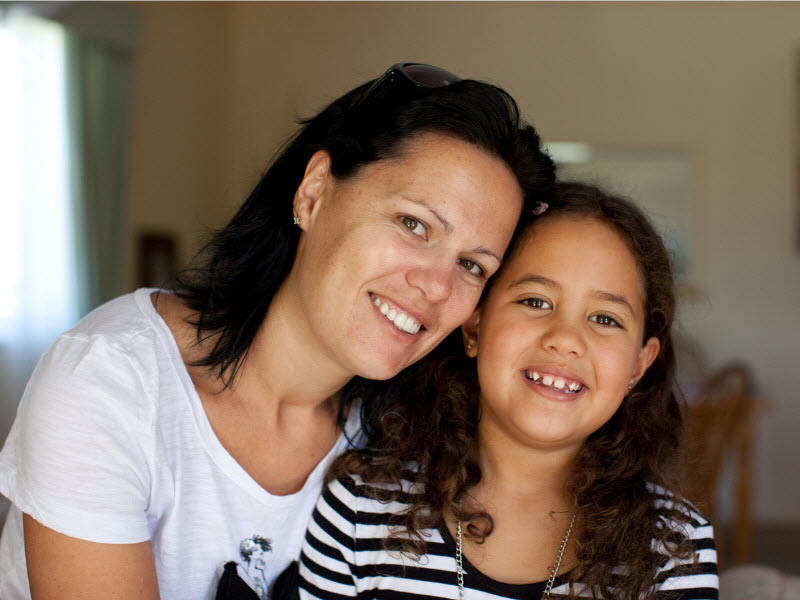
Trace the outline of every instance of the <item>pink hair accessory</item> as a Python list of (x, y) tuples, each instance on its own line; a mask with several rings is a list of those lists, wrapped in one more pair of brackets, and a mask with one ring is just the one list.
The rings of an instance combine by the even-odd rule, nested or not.
[(535, 215), (540, 215), (546, 211), (549, 206), (549, 204), (544, 202), (538, 201), (535, 206), (532, 210), (532, 214)]

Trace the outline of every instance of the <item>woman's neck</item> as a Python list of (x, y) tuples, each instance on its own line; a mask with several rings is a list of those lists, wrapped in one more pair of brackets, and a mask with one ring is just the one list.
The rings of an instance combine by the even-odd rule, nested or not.
[(258, 330), (237, 379), (236, 387), (247, 397), (256, 398), (275, 409), (302, 410), (319, 406), (335, 395), (354, 375), (341, 368), (337, 363), (326, 356), (320, 342), (310, 329), (307, 320), (296, 308), (298, 303), (292, 300), (291, 290), (284, 284), (273, 299), (266, 316)]
[(193, 314), (177, 296), (165, 293), (155, 299), (155, 307), (172, 332), (210, 424), (220, 443), (257, 483), (271, 493), (279, 495), (291, 494), (302, 488), (308, 476), (336, 442), (340, 434), (337, 423), (338, 391), (347, 381), (347, 374), (336, 377), (312, 364), (314, 352), (305, 352), (300, 339), (292, 335), (292, 329), (282, 325), (280, 318), (267, 318), (260, 328), (233, 383), (228, 386), (208, 367), (191, 365), (208, 355), (215, 338), (197, 344), (196, 329), (190, 325)]

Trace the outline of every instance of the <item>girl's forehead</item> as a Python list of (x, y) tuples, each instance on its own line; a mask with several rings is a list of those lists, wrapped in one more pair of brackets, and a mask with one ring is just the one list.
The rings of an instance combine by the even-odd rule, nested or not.
[(566, 213), (542, 218), (526, 230), (503, 266), (502, 276), (504, 287), (514, 284), (515, 280), (527, 274), (541, 276), (563, 284), (576, 283), (573, 279), (577, 278), (599, 285), (616, 288), (623, 287), (633, 288), (643, 303), (645, 284), (642, 268), (622, 234), (611, 225), (597, 218), (583, 215)]

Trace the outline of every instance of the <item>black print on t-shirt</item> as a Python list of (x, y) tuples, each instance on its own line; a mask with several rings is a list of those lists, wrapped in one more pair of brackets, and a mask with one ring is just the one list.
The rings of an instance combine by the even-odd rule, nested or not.
[(268, 596), (268, 588), (266, 578), (264, 572), (267, 566), (267, 553), (272, 551), (271, 540), (258, 535), (254, 535), (243, 540), (239, 545), (240, 556), (244, 564), (242, 565), (250, 579), (254, 590), (261, 600), (267, 600)]

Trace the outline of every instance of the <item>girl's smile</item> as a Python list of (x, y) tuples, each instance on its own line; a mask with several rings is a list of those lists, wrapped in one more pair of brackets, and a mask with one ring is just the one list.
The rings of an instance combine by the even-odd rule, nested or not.
[(655, 337), (643, 343), (645, 301), (643, 295), (642, 278), (636, 262), (623, 239), (607, 225), (584, 217), (546, 216), (528, 232), (494, 283), (483, 305), (465, 325), (465, 336), (475, 339), (481, 394), (480, 434), (499, 433), (529, 447), (576, 447), (609, 419), (658, 353), (659, 344)]
[(571, 401), (587, 389), (584, 383), (578, 379), (569, 370), (546, 366), (542, 367), (537, 366), (524, 369), (522, 373), (528, 386), (534, 386), (537, 391), (557, 400)]

